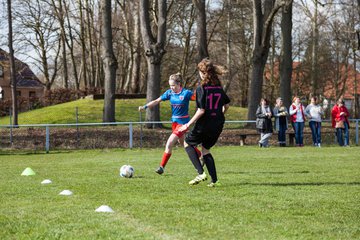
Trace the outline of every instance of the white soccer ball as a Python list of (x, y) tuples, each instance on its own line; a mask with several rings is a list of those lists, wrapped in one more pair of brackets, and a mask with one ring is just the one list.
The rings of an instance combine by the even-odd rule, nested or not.
[(128, 165), (123, 165), (120, 169), (120, 176), (122, 177), (129, 178), (133, 177), (134, 173), (134, 168), (132, 166)]

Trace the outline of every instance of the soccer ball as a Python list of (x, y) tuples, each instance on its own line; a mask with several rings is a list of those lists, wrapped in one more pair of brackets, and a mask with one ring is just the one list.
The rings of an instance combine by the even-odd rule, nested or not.
[(122, 177), (129, 178), (133, 177), (134, 173), (134, 168), (132, 166), (128, 165), (123, 165), (120, 169), (120, 176)]

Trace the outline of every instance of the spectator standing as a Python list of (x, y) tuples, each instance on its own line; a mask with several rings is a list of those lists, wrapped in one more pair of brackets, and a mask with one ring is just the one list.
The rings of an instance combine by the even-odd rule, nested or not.
[(293, 104), (291, 105), (289, 110), (291, 122), (294, 130), (295, 136), (296, 146), (300, 147), (304, 147), (303, 140), (303, 134), (305, 123), (305, 115), (304, 113), (305, 109), (301, 102), (300, 98), (296, 96), (293, 99)]
[(350, 146), (349, 143), (349, 129), (350, 125), (348, 120), (349, 114), (348, 110), (344, 104), (344, 100), (340, 98), (337, 102), (337, 104), (333, 107), (331, 115), (332, 115), (332, 127), (336, 129), (336, 133), (338, 144), (341, 146), (347, 147)]
[(262, 98), (260, 102), (260, 104), (256, 112), (256, 118), (257, 116), (256, 123), (256, 127), (260, 133), (260, 136), (259, 147), (269, 147), (269, 140), (272, 135), (273, 132), (272, 121), (271, 119), (273, 115), (273, 112), (271, 108), (267, 99), (266, 98)]
[(313, 146), (317, 147), (321, 147), (321, 127), (322, 117), (324, 114), (324, 110), (318, 103), (317, 97), (311, 97), (311, 101), (309, 105), (305, 108), (305, 114), (307, 118), (309, 121), (309, 126), (311, 130), (313, 143)]
[(288, 128), (288, 121), (287, 116), (289, 115), (288, 110), (283, 104), (283, 99), (280, 97), (276, 99), (276, 104), (273, 110), (275, 119), (275, 129), (278, 133), (278, 143), (280, 147), (285, 147), (286, 145), (286, 131)]

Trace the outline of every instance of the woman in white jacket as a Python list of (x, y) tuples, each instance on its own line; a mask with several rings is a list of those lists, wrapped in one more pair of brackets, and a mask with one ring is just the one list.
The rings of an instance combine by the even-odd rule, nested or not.
[(324, 109), (317, 102), (317, 97), (312, 97), (311, 100), (310, 104), (306, 107), (305, 112), (306, 117), (309, 121), (309, 126), (311, 130), (312, 134), (313, 146), (317, 147), (321, 147), (321, 127), (322, 117), (324, 113)]

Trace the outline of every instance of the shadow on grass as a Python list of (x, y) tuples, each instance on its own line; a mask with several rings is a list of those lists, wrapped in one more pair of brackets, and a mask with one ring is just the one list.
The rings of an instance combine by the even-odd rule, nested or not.
[(319, 186), (342, 185), (360, 185), (360, 182), (321, 182), (303, 183), (292, 182), (288, 183), (254, 183), (244, 182), (246, 183), (241, 183), (235, 184), (233, 185), (238, 185), (242, 186), (246, 185), (261, 186), (268, 186), (279, 187), (298, 186)]
[(73, 151), (51, 151), (48, 153), (45, 152), (47, 151), (4, 151), (0, 150), (0, 156), (19, 155), (41, 155), (45, 154), (50, 155), (61, 154), (70, 153)]
[(251, 175), (258, 174), (306, 174), (311, 172), (309, 171), (296, 171), (290, 172), (280, 171), (276, 172), (278, 171), (268, 172), (239, 172), (231, 171), (227, 171), (224, 173), (231, 174), (247, 174)]

